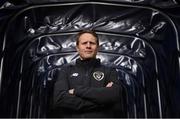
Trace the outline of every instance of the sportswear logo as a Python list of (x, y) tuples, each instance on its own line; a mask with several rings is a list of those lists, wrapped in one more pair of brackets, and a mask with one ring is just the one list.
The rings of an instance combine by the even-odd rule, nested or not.
[(74, 73), (70, 75), (72, 76), (70, 77), (76, 77), (80, 74), (76, 73)]
[(93, 77), (98, 81), (101, 81), (104, 77), (104, 73), (99, 71), (97, 71), (93, 73)]

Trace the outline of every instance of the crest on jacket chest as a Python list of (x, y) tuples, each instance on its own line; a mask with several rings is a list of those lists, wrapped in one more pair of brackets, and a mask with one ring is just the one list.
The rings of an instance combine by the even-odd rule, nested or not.
[(94, 80), (95, 78), (97, 81), (101, 81), (104, 77), (104, 73), (100, 71), (97, 71), (93, 73)]

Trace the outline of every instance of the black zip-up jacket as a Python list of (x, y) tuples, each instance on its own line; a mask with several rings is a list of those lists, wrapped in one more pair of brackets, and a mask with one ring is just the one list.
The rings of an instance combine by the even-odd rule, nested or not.
[[(75, 117), (79, 118), (80, 117), (101, 117), (105, 118), (110, 117), (121, 117), (121, 111), (120, 113), (121, 105), (121, 91), (122, 89), (120, 84), (120, 80), (118, 79), (118, 75), (115, 69), (105, 66), (101, 65), (100, 60), (98, 59), (82, 60), (78, 59), (75, 64), (71, 64), (63, 66), (57, 75), (55, 85), (54, 84), (53, 111), (54, 109), (53, 117), (67, 117), (65, 118)], [(74, 95), (68, 93), (69, 88), (70, 89), (75, 89), (74, 94)], [(110, 87), (106, 87), (107, 84), (112, 81), (114, 86)]]

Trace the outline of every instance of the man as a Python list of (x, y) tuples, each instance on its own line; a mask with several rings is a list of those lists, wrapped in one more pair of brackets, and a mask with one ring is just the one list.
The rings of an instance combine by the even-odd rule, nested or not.
[(100, 59), (96, 58), (99, 46), (99, 42), (97, 34), (93, 31), (81, 31), (78, 35), (76, 43), (76, 49), (79, 54), (80, 58), (76, 60), (76, 64), (72, 64), (64, 65), (61, 70), (57, 75), (56, 80), (54, 87), (54, 104), (53, 108), (54, 110), (53, 117), (64, 117), (68, 118), (72, 117), (78, 118), (83, 117), (81, 118), (90, 117), (102, 118), (115, 117), (121, 117), (121, 111), (120, 113), (121, 105), (121, 97), (122, 99), (121, 93), (122, 89), (120, 83), (118, 79), (118, 75), (115, 69), (105, 66), (100, 63)]

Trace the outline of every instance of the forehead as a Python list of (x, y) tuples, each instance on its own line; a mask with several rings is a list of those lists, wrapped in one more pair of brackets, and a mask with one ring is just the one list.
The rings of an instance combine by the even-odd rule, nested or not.
[(84, 33), (80, 35), (79, 40), (79, 41), (83, 41), (81, 42), (89, 40), (94, 41), (98, 40), (97, 39), (96, 37), (89, 33)]

